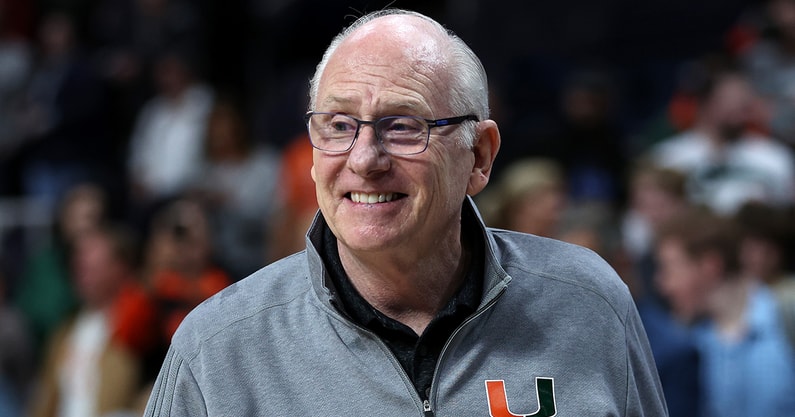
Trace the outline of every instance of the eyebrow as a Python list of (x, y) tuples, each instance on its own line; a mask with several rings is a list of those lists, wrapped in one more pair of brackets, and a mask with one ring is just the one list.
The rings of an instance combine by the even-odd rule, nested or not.
[(323, 104), (348, 104), (353, 103), (353, 99), (337, 96), (328, 96), (320, 103)]

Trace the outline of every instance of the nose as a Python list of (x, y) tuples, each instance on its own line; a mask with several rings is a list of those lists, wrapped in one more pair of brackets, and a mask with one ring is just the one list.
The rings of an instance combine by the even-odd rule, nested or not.
[(352, 148), (349, 152), (347, 162), (350, 169), (362, 177), (370, 177), (388, 171), (391, 166), (391, 160), (376, 136), (373, 125), (362, 124)]

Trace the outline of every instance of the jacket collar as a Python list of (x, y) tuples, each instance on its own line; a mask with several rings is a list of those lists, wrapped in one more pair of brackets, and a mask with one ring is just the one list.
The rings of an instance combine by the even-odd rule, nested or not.
[[(467, 227), (475, 227), (482, 233), (484, 242), (484, 278), (483, 293), (480, 307), (486, 305), (500, 293), (510, 282), (511, 278), (500, 265), (499, 258), (499, 250), (491, 230), (487, 228), (471, 197), (467, 196), (463, 203), (462, 212), (470, 212), (472, 216), (462, 215), (462, 219), (472, 219), (472, 224)], [(318, 210), (305, 238), (307, 259), (311, 284), (317, 296), (324, 304), (332, 307), (335, 303), (335, 289), (319, 252), (323, 238), (323, 230), (329, 228), (321, 212)]]

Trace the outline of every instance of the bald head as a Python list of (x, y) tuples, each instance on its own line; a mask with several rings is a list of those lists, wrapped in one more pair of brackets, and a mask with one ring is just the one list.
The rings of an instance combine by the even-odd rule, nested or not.
[(364, 70), (364, 65), (389, 65), (397, 60), (410, 63), (410, 67), (421, 77), (432, 76), (434, 85), (447, 96), (447, 106), (452, 114), (475, 114), (482, 120), (487, 119), (489, 114), (487, 81), (485, 72), (477, 56), (460, 38), (449, 32), (437, 22), (421, 14), (403, 10), (385, 10), (363, 16), (335, 37), (326, 51), (310, 83), (310, 110), (316, 110), (319, 88), (329, 62), (338, 54), (343, 55), (346, 59), (353, 60), (351, 68)]
[(347, 59), (354, 57), (361, 60), (363, 64), (372, 63), (394, 64), (398, 61), (408, 63), (419, 71), (450, 72), (449, 67), (451, 63), (450, 51), (452, 47), (450, 39), (442, 27), (432, 21), (423, 18), (410, 15), (389, 15), (367, 22), (348, 35), (337, 47), (328, 60), (332, 60), (344, 54)]

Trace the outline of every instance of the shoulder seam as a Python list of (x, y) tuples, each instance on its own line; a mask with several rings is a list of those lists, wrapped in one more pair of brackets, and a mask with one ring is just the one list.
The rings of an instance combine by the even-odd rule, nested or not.
[(296, 293), (293, 297), (276, 303), (264, 305), (257, 309), (247, 314), (229, 322), (222, 326), (212, 333), (200, 338), (194, 351), (191, 355), (186, 356), (186, 361), (191, 362), (200, 355), (203, 346), (206, 342), (236, 323), (247, 320), (254, 316), (259, 314), (264, 311), (290, 304), (310, 290), (311, 286), (303, 290)]
[(619, 319), (622, 325), (626, 326), (626, 312), (619, 312), (620, 307), (606, 297), (603, 292), (591, 286), (586, 285), (581, 282), (565, 278), (560, 276), (528, 269), (524, 265), (511, 263), (507, 263), (503, 265), (506, 268), (515, 268), (529, 274), (563, 283), (584, 289), (594, 294), (603, 300), (606, 304), (610, 306), (614, 313)]

